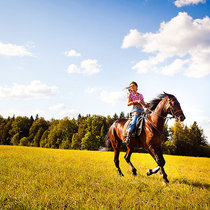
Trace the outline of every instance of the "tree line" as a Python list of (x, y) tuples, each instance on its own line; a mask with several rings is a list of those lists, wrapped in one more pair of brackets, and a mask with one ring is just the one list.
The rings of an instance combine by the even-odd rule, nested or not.
[[(100, 146), (104, 146), (104, 138), (109, 128), (115, 120), (126, 117), (122, 111), (119, 116), (115, 113), (112, 117), (108, 115), (107, 117), (99, 115), (89, 115), (83, 116), (79, 114), (77, 119), (70, 119), (68, 118), (47, 120), (37, 115), (34, 120), (33, 116), (30, 117), (22, 116), (4, 118), (0, 115), (0, 145), (14, 145), (29, 146), (60, 149), (94, 150), (98, 150)], [(189, 127), (180, 122), (175, 122), (173, 126), (169, 127), (165, 123), (163, 137), (164, 141), (163, 146), (163, 152), (166, 154), (178, 155), (197, 156), (210, 157), (210, 147), (208, 144), (202, 128), (198, 126), (197, 122), (195, 122)], [(122, 149), (126, 149), (124, 145)]]

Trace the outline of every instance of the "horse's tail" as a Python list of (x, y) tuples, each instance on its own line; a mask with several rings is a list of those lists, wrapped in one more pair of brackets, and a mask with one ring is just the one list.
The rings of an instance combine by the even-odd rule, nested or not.
[(112, 135), (115, 123), (113, 124), (112, 125), (109, 129), (109, 130), (106, 135), (104, 139), (105, 147), (102, 147), (102, 145), (99, 149), (99, 151), (104, 152), (104, 151), (108, 151), (110, 147), (110, 143), (111, 145), (109, 135), (110, 132)]
[(108, 131), (104, 139), (105, 145), (105, 147), (102, 147), (102, 145), (99, 149), (99, 151), (104, 152), (104, 151), (108, 151), (110, 146), (110, 141), (108, 133), (109, 133)]

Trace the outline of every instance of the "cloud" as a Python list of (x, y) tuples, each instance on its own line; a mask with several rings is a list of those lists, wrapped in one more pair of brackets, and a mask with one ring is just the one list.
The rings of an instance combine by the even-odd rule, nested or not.
[(86, 59), (88, 60), (83, 60), (80, 65), (80, 68), (74, 64), (69, 65), (68, 69), (67, 70), (68, 73), (71, 74), (75, 74), (75, 73), (77, 74), (92, 75), (100, 72), (101, 70), (101, 66), (99, 65), (97, 60), (95, 59)]
[(81, 54), (72, 49), (72, 50), (66, 51), (63, 53), (67, 56), (72, 57), (80, 57), (81, 55)]
[(94, 93), (101, 89), (101, 88), (92, 87), (88, 87), (84, 92), (90, 94)]
[(125, 98), (125, 93), (122, 91), (120, 91), (108, 92), (104, 90), (102, 91), (101, 91), (100, 95), (100, 99), (104, 102), (108, 103), (114, 106), (115, 105), (120, 101), (124, 100)]
[(27, 56), (32, 56), (32, 53), (28, 51), (27, 50), (24, 46), (20, 46), (13, 44), (5, 44), (1, 42), (0, 43), (0, 55), (9, 56), (16, 56), (20, 57)]
[(163, 74), (168, 75), (172, 75), (176, 73), (185, 71), (185, 65), (189, 62), (188, 60), (176, 59), (169, 65), (167, 65), (160, 68), (160, 72)]
[(144, 41), (146, 41), (145, 36), (141, 33), (139, 32), (135, 29), (131, 29), (129, 34), (124, 37), (123, 43), (121, 47), (124, 48), (128, 48), (133, 46), (134, 47), (141, 47), (139, 46), (143, 45)]
[(64, 104), (56, 104), (58, 105), (51, 106), (50, 105), (49, 110), (54, 111), (59, 111), (67, 108), (68, 107)]
[(63, 118), (65, 117), (76, 118), (79, 114), (78, 110), (74, 109), (66, 109), (61, 111), (60, 110), (59, 115), (62, 119)]
[(14, 84), (13, 87), (0, 87), (0, 98), (36, 98), (48, 96), (52, 96), (57, 94), (58, 90), (59, 89), (55, 86), (47, 86), (47, 85), (42, 83), (38, 80), (34, 80), (28, 85), (26, 85)]
[(81, 71), (75, 64), (71, 64), (71, 66), (70, 64), (67, 70), (68, 73), (71, 74), (77, 73), (81, 73)]
[(196, 5), (200, 3), (206, 3), (206, 0), (177, 0), (173, 3), (178, 7), (181, 7), (189, 5), (191, 5), (195, 4)]
[(75, 117), (74, 118), (78, 116), (79, 112), (78, 110), (74, 109), (69, 109), (66, 105), (61, 103), (62, 104), (59, 104), (49, 107), (49, 110), (52, 111), (56, 112), (60, 118), (69, 117), (73, 117), (71, 118)]
[(127, 48), (132, 47), (141, 48), (141, 51), (150, 55), (149, 59), (141, 60), (131, 68), (135, 70), (139, 73), (146, 73), (151, 70), (161, 73), (165, 74), (172, 75), (178, 72), (183, 72), (186, 76), (198, 78), (199, 77), (203, 77), (210, 74), (210, 69), (208, 65), (210, 57), (210, 17), (205, 17), (202, 19), (194, 19), (185, 12), (180, 12), (178, 15), (167, 22), (162, 22), (159, 29), (157, 33), (141, 33), (136, 30), (138, 29), (133, 29), (123, 38), (122, 48)]

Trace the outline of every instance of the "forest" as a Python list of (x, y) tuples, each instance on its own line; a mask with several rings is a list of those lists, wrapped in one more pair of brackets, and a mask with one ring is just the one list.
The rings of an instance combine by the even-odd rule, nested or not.
[[(89, 150), (98, 150), (100, 146), (104, 146), (104, 138), (109, 128), (115, 120), (126, 117), (122, 111), (118, 116), (116, 113), (112, 116), (90, 115), (83, 116), (79, 114), (77, 119), (71, 119), (67, 118), (46, 120), (42, 117), (36, 115), (35, 119), (32, 115), (31, 117), (21, 116), (4, 118), (0, 115), (0, 145), (14, 145), (38, 147), (60, 149)], [(210, 157), (210, 147), (202, 129), (195, 120), (192, 125), (188, 126), (181, 122), (176, 121), (170, 128), (166, 123), (164, 127), (163, 140), (163, 144), (162, 146), (164, 154), (206, 157)], [(143, 149), (139, 149), (135, 152), (147, 152)], [(123, 145), (122, 150), (126, 149), (125, 145)]]

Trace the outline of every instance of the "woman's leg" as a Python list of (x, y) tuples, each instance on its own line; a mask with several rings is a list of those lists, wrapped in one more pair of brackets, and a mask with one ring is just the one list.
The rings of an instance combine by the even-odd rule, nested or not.
[(134, 131), (136, 123), (138, 116), (135, 112), (132, 117), (132, 119), (128, 126), (127, 131), (128, 133), (132, 133)]
[(128, 126), (127, 131), (127, 135), (124, 141), (127, 145), (128, 144), (130, 143), (130, 139), (133, 132), (135, 128), (137, 119), (138, 118), (138, 114), (134, 113), (131, 121)]

